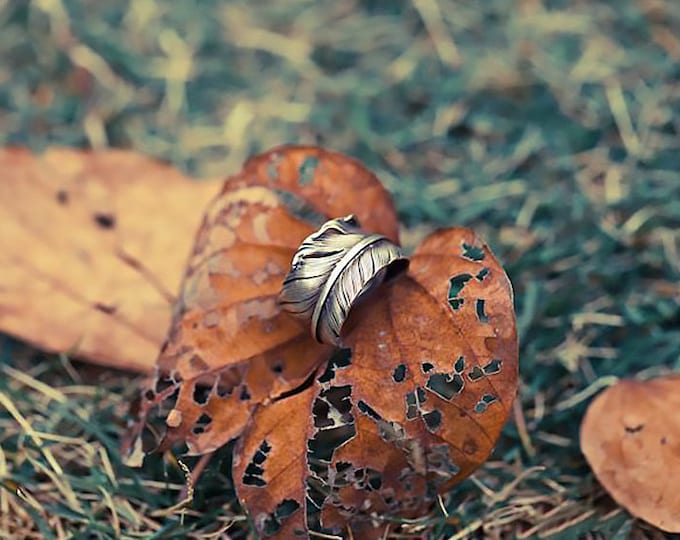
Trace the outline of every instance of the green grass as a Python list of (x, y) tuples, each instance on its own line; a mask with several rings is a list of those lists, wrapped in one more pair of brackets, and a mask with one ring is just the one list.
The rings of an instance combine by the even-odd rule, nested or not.
[[(377, 172), (395, 198), (408, 248), (437, 226), (462, 224), (480, 231), (504, 263), (514, 284), (521, 345), (522, 396), (491, 462), (441, 500), (443, 505), (393, 538), (508, 538), (521, 534), (531, 538), (573, 539), (596, 529), (606, 538), (662, 538), (661, 533), (619, 511), (594, 480), (579, 450), (578, 427), (591, 396), (618, 377), (645, 377), (680, 369), (680, 311), (678, 299), (680, 257), (680, 3), (674, 0), (564, 1), (357, 0), (345, 2), (290, 0), (284, 2), (200, 0), (61, 1), (0, 0), (0, 143), (41, 149), (54, 144), (84, 147), (123, 146), (168, 160), (195, 175), (224, 176), (237, 170), (248, 155), (285, 142), (319, 143), (355, 156)], [(0, 538), (218, 538), (213, 533), (227, 527), (232, 538), (245, 538), (250, 528), (232, 493), (228, 448), (210, 464), (195, 489), (195, 500), (184, 512), (163, 511), (180, 501), (186, 480), (176, 461), (153, 458), (141, 472), (123, 467), (116, 452), (135, 378), (45, 355), (3, 337), (0, 347)]]

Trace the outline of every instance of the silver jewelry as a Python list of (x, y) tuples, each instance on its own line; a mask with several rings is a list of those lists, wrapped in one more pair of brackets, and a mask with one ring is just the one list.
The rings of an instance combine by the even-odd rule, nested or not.
[(343, 218), (332, 219), (323, 224), (320, 229), (304, 239), (293, 258), (290, 270), (283, 283), (278, 299), (282, 309), (299, 319), (310, 323), (312, 336), (319, 342), (334, 345), (339, 345), (341, 329), (348, 316), (350, 309), (385, 281), (394, 277), (407, 269), (409, 261), (402, 254), (400, 248), (383, 236), (362, 231), (357, 220), (352, 214)]

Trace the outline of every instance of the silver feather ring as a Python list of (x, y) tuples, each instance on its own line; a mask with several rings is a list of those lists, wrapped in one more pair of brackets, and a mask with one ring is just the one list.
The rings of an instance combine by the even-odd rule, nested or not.
[(401, 249), (382, 235), (367, 233), (360, 229), (359, 223), (353, 215), (328, 221), (303, 241), (292, 259), (291, 268), (283, 283), (278, 299), (282, 309), (299, 319), (310, 324), (312, 336), (319, 342), (339, 346), (341, 331), (352, 307), (366, 298), (384, 282), (400, 274), (408, 268), (408, 260), (402, 254)]

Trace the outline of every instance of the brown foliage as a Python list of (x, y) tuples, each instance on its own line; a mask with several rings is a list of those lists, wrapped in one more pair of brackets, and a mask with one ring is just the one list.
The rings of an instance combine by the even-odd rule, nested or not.
[(667, 532), (680, 533), (680, 492), (677, 487), (680, 476), (680, 417), (677, 413), (680, 402), (680, 376), (675, 375), (645, 382), (630, 380), (621, 381), (598, 396), (589, 407), (581, 427), (581, 448), (598, 479), (616, 501), (634, 515)]
[(171, 318), (171, 310), (195, 229), (200, 221), (200, 212), (219, 189), (216, 182), (191, 182), (173, 168), (129, 151), (109, 150), (92, 152), (53, 148), (39, 156), (22, 149), (0, 149), (0, 304), (0, 330), (26, 340), (45, 350), (71, 353), (108, 366), (145, 372), (151, 371)]
[(158, 360), (158, 374), (142, 401), (142, 419), (133, 432), (137, 436), (144, 424), (155, 421), (150, 412), (160, 404), (159, 420), (166, 423), (160, 449), (185, 441), (191, 453), (206, 453), (241, 435), (233, 460), (236, 489), (261, 534), (287, 538), (313, 530), (341, 532), (349, 523), (356, 538), (375, 538), (381, 530), (370, 516), (415, 516), (431, 503), (436, 492), (463, 480), (487, 458), (507, 417), (517, 386), (517, 345), (511, 287), (504, 272), (485, 245), (468, 229), (447, 229), (430, 236), (412, 256), (410, 272), (352, 311), (343, 339), (349, 349), (337, 351), (328, 364), (333, 350), (314, 342), (307, 327), (279, 310), (276, 299), (293, 255), (303, 238), (327, 218), (355, 213), (366, 231), (382, 233), (396, 241), (397, 225), (392, 202), (374, 175), (351, 159), (316, 148), (281, 148), (251, 159), (240, 174), (228, 179), (220, 196), (209, 206), (188, 266), (169, 337)]
[[(0, 152), (0, 164), (14, 176), (2, 183), (3, 264), (6, 269), (0, 289), (0, 327), (50, 350), (64, 350), (78, 344), (78, 353), (102, 363), (145, 371), (168, 323), (170, 305), (174, 303), (172, 321), (125, 445), (129, 463), (140, 462), (144, 429), (157, 434), (155, 449), (164, 450), (183, 442), (191, 454), (208, 454), (238, 436), (233, 471), (237, 491), (261, 535), (290, 538), (314, 531), (340, 533), (350, 526), (356, 539), (381, 536), (385, 517), (418, 517), (438, 493), (461, 481), (487, 459), (507, 417), (517, 388), (517, 340), (510, 282), (488, 248), (469, 229), (453, 228), (434, 232), (412, 255), (408, 273), (388, 283), (351, 312), (341, 338), (346, 347), (340, 351), (314, 341), (307, 326), (281, 311), (276, 299), (299, 243), (325, 220), (354, 213), (365, 230), (398, 241), (398, 223), (391, 199), (375, 175), (351, 158), (315, 147), (285, 147), (250, 159), (209, 204), (191, 250), (186, 234), (197, 222), (186, 208), (199, 208), (215, 190), (214, 184), (191, 184), (167, 167), (126, 152), (87, 153), (57, 149), (37, 158), (21, 150)], [(187, 263), (176, 300), (180, 269)]]
[[(333, 152), (307, 147), (290, 147), (271, 151), (248, 161), (241, 172), (227, 180), (221, 193), (207, 210), (189, 261), (168, 339), (159, 356), (156, 376), (141, 402), (141, 417), (145, 418), (160, 404), (160, 420), (165, 422), (161, 451), (180, 441), (187, 444), (191, 453), (200, 454), (214, 450), (239, 435), (250, 418), (253, 408), (299, 386), (330, 356), (332, 349), (314, 342), (309, 335), (309, 329), (280, 310), (276, 299), (294, 253), (302, 240), (333, 213), (345, 215), (355, 211), (366, 227), (397, 239), (397, 220), (390, 198), (376, 177), (357, 162)], [(365, 205), (355, 208), (355, 193), (375, 205), (375, 212)], [(143, 424), (139, 422), (134, 433), (138, 436)]]
[[(234, 474), (238, 492), (252, 512), (260, 533), (275, 531), (279, 525), (289, 532), (289, 521), (277, 518), (278, 506), (284, 500), (288, 509), (299, 508), (308, 527), (340, 533), (349, 521), (355, 537), (378, 538), (382, 529), (374, 529), (370, 515), (415, 516), (431, 503), (436, 492), (459, 482), (486, 460), (508, 415), (517, 387), (517, 344), (510, 285), (503, 270), (487, 248), (468, 229), (447, 229), (430, 236), (412, 257), (409, 274), (386, 286), (384, 291), (354, 311), (345, 340), (350, 349), (335, 356), (324, 373), (287, 408), (285, 400), (256, 412), (237, 449)], [(296, 446), (305, 453), (281, 452), (291, 440), (308, 442)], [(290, 519), (299, 529), (301, 517), (296, 513)], [(271, 498), (270, 477), (275, 483), (276, 497)], [(305, 507), (306, 496), (313, 502)]]

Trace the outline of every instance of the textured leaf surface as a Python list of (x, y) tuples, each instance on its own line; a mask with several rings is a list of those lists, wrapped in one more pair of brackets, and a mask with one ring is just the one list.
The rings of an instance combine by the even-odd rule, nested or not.
[(225, 189), (248, 185), (259, 185), (268, 187), (276, 191), (282, 201), (291, 212), (312, 222), (315, 229), (329, 218), (341, 217), (351, 213), (357, 217), (362, 229), (369, 232), (381, 234), (398, 244), (398, 223), (392, 199), (375, 175), (359, 162), (343, 154), (318, 147), (308, 146), (288, 146), (274, 149), (250, 159), (246, 162), (241, 173), (229, 179), (225, 185)]
[(30, 342), (45, 350), (71, 353), (94, 362), (118, 368), (150, 372), (171, 319), (171, 308), (203, 209), (220, 188), (217, 182), (191, 182), (177, 170), (146, 157), (127, 151), (111, 150), (91, 152), (54, 148), (40, 155), (17, 149), (0, 149), (0, 330)]
[[(511, 288), (506, 275), (487, 247), (470, 230), (457, 228), (440, 231), (430, 236), (412, 256), (409, 274), (385, 286), (383, 291), (354, 311), (344, 338), (349, 349), (336, 354), (326, 370), (304, 394), (312, 393), (313, 399), (298, 397), (299, 402), (287, 409), (284, 400), (276, 404), (278, 421), (272, 420), (273, 408), (256, 413), (239, 449), (236, 458), (241, 465), (234, 474), (238, 492), (248, 508), (256, 508), (260, 516), (275, 515), (277, 506), (288, 499), (300, 503), (306, 497), (305, 525), (309, 530), (342, 535), (348, 523), (355, 538), (379, 538), (385, 526), (370, 518), (374, 516), (413, 517), (432, 502), (437, 493), (459, 482), (486, 460), (510, 411), (518, 383), (517, 343)], [(255, 464), (253, 449), (270, 448), (264, 468), (277, 471), (276, 484), (287, 488), (264, 503), (263, 494), (268, 492), (268, 475), (263, 473), (257, 486), (243, 470), (245, 460)], [(276, 441), (307, 440), (305, 454), (281, 453)], [(261, 415), (269, 427), (265, 436), (259, 428)], [(305, 427), (298, 418), (309, 418)]]
[(355, 399), (365, 401), (384, 421), (395, 422), (403, 428), (409, 438), (418, 440), (426, 454), (432, 445), (447, 444), (446, 470), (428, 469), (428, 477), (444, 486), (459, 482), (486, 460), (509, 414), (518, 386), (518, 348), (511, 286), (505, 273), (486, 245), (468, 229), (452, 228), (439, 231), (428, 237), (412, 256), (408, 275), (392, 285), (370, 305), (360, 307), (345, 339), (353, 351), (352, 371), (341, 372), (339, 382), (352, 383)]
[(258, 409), (254, 416), (257, 420), (250, 423), (235, 449), (233, 476), (239, 487), (239, 496), (246, 505), (259, 533), (269, 536), (276, 533), (282, 538), (295, 538), (295, 531), (306, 531), (304, 481), (307, 471), (305, 436), (314, 395), (310, 389)]
[[(275, 150), (247, 161), (242, 172), (226, 181), (222, 192), (209, 207), (197, 236), (168, 338), (158, 359), (156, 376), (142, 399), (140, 421), (132, 432), (135, 437), (139, 436), (145, 421), (165, 423), (160, 449), (165, 449), (177, 442), (186, 442), (191, 453), (201, 454), (214, 450), (240, 434), (255, 407), (299, 386), (333, 352), (330, 347), (317, 344), (311, 339), (308, 327), (281, 311), (277, 303), (277, 297), (295, 251), (304, 238), (331, 215), (346, 215), (355, 211), (365, 229), (396, 237), (397, 223), (390, 197), (375, 176), (357, 162), (339, 154), (308, 147), (289, 147)], [(364, 196), (376, 206), (371, 208), (355, 202)]]
[(590, 404), (581, 427), (581, 448), (598, 479), (616, 501), (634, 515), (668, 532), (680, 534), (680, 492), (677, 487), (680, 476), (680, 418), (676, 412), (680, 406), (680, 375), (644, 382), (626, 379), (603, 392)]

